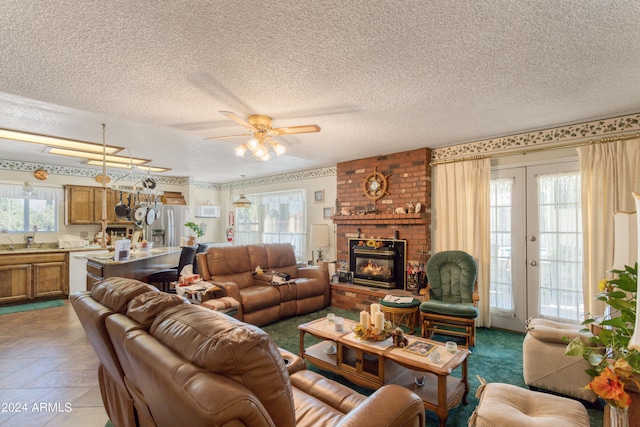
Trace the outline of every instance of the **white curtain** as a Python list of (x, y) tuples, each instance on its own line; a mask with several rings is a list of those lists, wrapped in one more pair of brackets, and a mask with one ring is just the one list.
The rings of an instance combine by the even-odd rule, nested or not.
[(434, 169), (434, 191), (435, 229), (432, 230), (434, 238), (432, 253), (448, 250), (461, 250), (473, 255), (478, 265), (478, 286), (480, 297), (478, 305), (480, 313), (477, 326), (490, 326), (490, 199), (490, 160), (485, 158), (436, 165)]
[(64, 189), (59, 186), (54, 186), (31, 184), (32, 188), (32, 192), (28, 195), (24, 190), (25, 184), (5, 181), (0, 181), (0, 197), (5, 198), (23, 199), (26, 198), (44, 200), (51, 200), (60, 201), (64, 200)]
[(604, 313), (604, 303), (594, 300), (598, 293), (598, 282), (604, 278), (611, 278), (610, 270), (613, 262), (614, 213), (619, 212), (635, 212), (635, 203), (632, 195), (633, 191), (640, 192), (640, 138), (630, 140), (595, 144), (578, 148), (581, 178), (583, 237), (583, 288), (585, 312), (597, 317)]

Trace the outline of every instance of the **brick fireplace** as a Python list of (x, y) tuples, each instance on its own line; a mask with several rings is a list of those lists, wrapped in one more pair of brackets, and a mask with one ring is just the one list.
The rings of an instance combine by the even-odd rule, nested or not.
[[(397, 239), (406, 240), (406, 249), (405, 256), (407, 263), (418, 263), (422, 247), (430, 248), (431, 244), (430, 224), (431, 220), (431, 150), (427, 148), (366, 158), (337, 164), (337, 203), (339, 208), (348, 210), (351, 215), (334, 215), (333, 220), (336, 230), (336, 250), (338, 265), (344, 264), (348, 269), (349, 263), (349, 239)], [(364, 181), (375, 169), (387, 177), (387, 194), (374, 202), (365, 196)], [(336, 302), (332, 296), (332, 304), (352, 309), (346, 301)], [(396, 208), (405, 208), (408, 213), (396, 213)], [(419, 212), (415, 212), (415, 207), (418, 203), (422, 206)], [(374, 294), (381, 292), (371, 289)], [(363, 287), (354, 285), (354, 289)], [(404, 285), (398, 289), (407, 289)], [(341, 290), (345, 284), (340, 284)], [(414, 209), (409, 210), (410, 204)]]

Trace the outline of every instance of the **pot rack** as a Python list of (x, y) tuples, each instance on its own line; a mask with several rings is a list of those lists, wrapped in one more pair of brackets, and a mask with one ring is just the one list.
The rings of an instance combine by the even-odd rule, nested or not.
[[(124, 193), (135, 193), (144, 195), (159, 196), (164, 195), (164, 191), (155, 189), (150, 189), (143, 185), (138, 186), (137, 184), (132, 186), (122, 185), (115, 185), (111, 188), (116, 191), (120, 191)], [(144, 181), (139, 182), (142, 184)]]

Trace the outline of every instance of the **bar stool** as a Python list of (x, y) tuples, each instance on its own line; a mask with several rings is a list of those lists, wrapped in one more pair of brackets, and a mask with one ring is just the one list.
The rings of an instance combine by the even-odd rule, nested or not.
[(178, 281), (180, 273), (185, 266), (190, 264), (193, 265), (198, 246), (184, 246), (182, 249), (178, 266), (174, 268), (160, 270), (156, 272), (152, 273), (147, 276), (147, 283), (153, 284), (154, 283), (160, 283), (162, 292), (170, 292), (175, 293), (175, 290), (172, 292), (170, 288), (170, 283)]
[(389, 320), (394, 324), (401, 325), (404, 320), (404, 323), (410, 330), (409, 334), (413, 335), (415, 330), (416, 320), (421, 302), (420, 300), (413, 298), (411, 302), (400, 303), (402, 302), (385, 301), (384, 299), (380, 299), (380, 310), (384, 313), (389, 315)]

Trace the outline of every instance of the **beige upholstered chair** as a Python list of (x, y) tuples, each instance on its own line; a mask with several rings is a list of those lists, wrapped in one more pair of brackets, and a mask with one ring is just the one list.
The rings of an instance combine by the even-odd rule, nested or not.
[(596, 395), (590, 390), (583, 389), (592, 379), (585, 371), (591, 368), (590, 364), (581, 357), (564, 355), (568, 343), (564, 338), (572, 339), (579, 336), (586, 344), (591, 336), (589, 332), (579, 332), (585, 328), (581, 325), (572, 325), (544, 319), (533, 319), (528, 322), (526, 335), (523, 342), (523, 372), (525, 384), (534, 389), (541, 389), (595, 403)]

